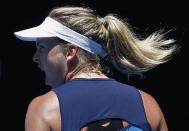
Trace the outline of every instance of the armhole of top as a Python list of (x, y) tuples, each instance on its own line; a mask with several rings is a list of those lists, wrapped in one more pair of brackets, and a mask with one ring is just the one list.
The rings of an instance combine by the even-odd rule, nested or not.
[(136, 87), (135, 89), (137, 92), (140, 100), (140, 104), (142, 108), (146, 121), (150, 126), (149, 120), (148, 122), (147, 116), (144, 105), (144, 100), (143, 102), (142, 96), (140, 92)]
[(63, 127), (65, 126), (62, 124), (64, 124), (63, 120), (64, 122), (63, 117), (63, 110), (62, 112), (63, 105), (61, 101), (61, 99), (59, 95), (57, 90), (55, 89), (51, 89), (51, 92), (52, 90), (55, 94), (57, 98), (59, 105), (60, 114), (61, 122), (61, 131), (63, 130), (62, 126)]

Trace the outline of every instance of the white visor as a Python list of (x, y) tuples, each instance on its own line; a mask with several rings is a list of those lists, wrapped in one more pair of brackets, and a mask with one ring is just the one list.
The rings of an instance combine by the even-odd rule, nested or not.
[(49, 17), (47, 17), (42, 24), (39, 25), (39, 26), (24, 30), (20, 31), (14, 33), (16, 37), (24, 41), (36, 41), (38, 37), (39, 38), (52, 37), (57, 37), (70, 43), (74, 44), (83, 49), (94, 54), (96, 54), (102, 57), (103, 58), (108, 54), (105, 52), (100, 44), (90, 39), (85, 36), (78, 33), (63, 25), (57, 21)]

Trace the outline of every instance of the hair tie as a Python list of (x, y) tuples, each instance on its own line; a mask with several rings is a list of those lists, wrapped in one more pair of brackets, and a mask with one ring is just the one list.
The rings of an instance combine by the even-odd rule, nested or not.
[(99, 20), (103, 25), (105, 23), (105, 19), (102, 17), (100, 17)]

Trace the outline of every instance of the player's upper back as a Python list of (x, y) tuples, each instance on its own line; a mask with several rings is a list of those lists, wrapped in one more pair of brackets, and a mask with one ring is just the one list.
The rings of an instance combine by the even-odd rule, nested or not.
[[(37, 107), (41, 112), (39, 116), (43, 118), (43, 122), (50, 128), (54, 131), (59, 131), (62, 129), (66, 130), (72, 128), (75, 130), (79, 129), (89, 122), (94, 121), (92, 120), (103, 118), (114, 117), (121, 118), (126, 120), (130, 123), (134, 125), (140, 126), (145, 130), (151, 130), (147, 123), (149, 122), (153, 130), (164, 126), (165, 131), (166, 131), (166, 124), (160, 109), (155, 100), (149, 95), (141, 91), (140, 93), (136, 88), (116, 82), (116, 81), (111, 80), (104, 82), (94, 81), (92, 82), (88, 81), (84, 81), (80, 79), (80, 80), (70, 82), (65, 85), (57, 88), (53, 91), (51, 91), (45, 95), (41, 96), (38, 98), (34, 99), (29, 108), (28, 115), (35, 112), (29, 110), (36, 110), (33, 106)], [(143, 109), (143, 105), (140, 103), (144, 103), (146, 115)], [(28, 126), (27, 122), (26, 118), (26, 129)], [(68, 126), (72, 123), (71, 127)], [(147, 116), (147, 119), (144, 118)], [(39, 103), (41, 104), (34, 104)]]

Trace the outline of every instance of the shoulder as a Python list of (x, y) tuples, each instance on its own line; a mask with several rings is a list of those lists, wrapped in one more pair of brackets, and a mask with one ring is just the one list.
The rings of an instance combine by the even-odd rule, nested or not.
[[(56, 114), (60, 113), (59, 112), (59, 105), (58, 100), (55, 93), (52, 91), (49, 92), (43, 95), (37, 97), (33, 99), (30, 103), (28, 107), (27, 114), (26, 113), (25, 127), (27, 131), (34, 130), (38, 131), (39, 130), (44, 130), (39, 128), (42, 128), (47, 129), (52, 127), (52, 121), (55, 121), (57, 119)], [(36, 129), (37, 128), (39, 129)]]
[(56, 108), (58, 104), (58, 100), (55, 93), (52, 91), (47, 92), (46, 94), (36, 97), (31, 101), (29, 105), (28, 110), (35, 110), (37, 114), (37, 112), (39, 112), (41, 112), (39, 113), (43, 112), (45, 113), (50, 111)]
[(142, 97), (143, 102), (147, 118), (152, 128), (152, 130), (167, 131), (168, 129), (167, 130), (167, 125), (162, 111), (159, 105), (153, 96), (145, 92), (140, 90), (141, 91), (139, 91)]

